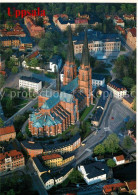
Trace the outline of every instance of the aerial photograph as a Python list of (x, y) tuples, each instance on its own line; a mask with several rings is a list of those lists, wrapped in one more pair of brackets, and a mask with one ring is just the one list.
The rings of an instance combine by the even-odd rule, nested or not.
[(0, 4), (0, 195), (136, 195), (136, 37), (137, 15), (137, 3), (96, 3), (92, 2), (78, 3), (74, 2), (68, 3), (50, 2), (36, 2), (32, 3), (26, 2), (8, 3), (4, 2)]

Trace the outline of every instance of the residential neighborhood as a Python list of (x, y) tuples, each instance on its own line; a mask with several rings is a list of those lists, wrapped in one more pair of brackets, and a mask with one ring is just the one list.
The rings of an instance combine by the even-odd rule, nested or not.
[[(75, 195), (81, 195), (94, 194), (105, 195), (136, 194), (136, 81), (136, 34), (137, 30), (136, 25), (137, 20), (136, 11), (137, 3), (74, 3), (52, 3), (48, 2), (26, 3), (16, 3), (11, 4), (1, 3), (0, 26), (0, 119), (0, 193), (3, 195), (29, 194), (36, 195), (62, 195), (66, 194)], [(9, 8), (14, 11), (9, 14)], [(22, 14), (17, 16), (17, 12)], [(37, 10), (41, 13), (36, 14)]]

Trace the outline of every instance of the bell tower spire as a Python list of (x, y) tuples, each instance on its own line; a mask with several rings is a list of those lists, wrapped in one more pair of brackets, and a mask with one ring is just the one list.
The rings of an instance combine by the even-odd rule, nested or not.
[(90, 66), (90, 61), (88, 45), (87, 32), (85, 29), (84, 43), (83, 46), (82, 58), (80, 67), (79, 71), (78, 80), (79, 88), (86, 96), (86, 104), (88, 107), (93, 103), (92, 86), (92, 70)]
[(63, 85), (66, 85), (74, 79), (75, 79), (77, 75), (77, 71), (75, 63), (74, 50), (74, 48), (72, 38), (72, 33), (70, 25), (68, 28), (68, 42), (67, 53), (67, 57), (64, 67), (64, 74), (63, 81)]

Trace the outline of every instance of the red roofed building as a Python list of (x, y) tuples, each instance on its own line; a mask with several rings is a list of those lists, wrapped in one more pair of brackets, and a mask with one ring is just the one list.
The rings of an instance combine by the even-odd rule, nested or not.
[(42, 37), (43, 34), (44, 36), (45, 30), (44, 28), (40, 26), (36, 26), (34, 23), (34, 21), (30, 16), (26, 16), (25, 18), (24, 16), (24, 22), (26, 26), (29, 31), (31, 36), (33, 37), (40, 38)]
[(16, 24), (12, 30), (8, 31), (6, 29), (2, 29), (1, 33), (3, 37), (4, 36), (14, 36), (25, 37), (26, 36), (25, 32), (24, 32), (22, 27), (21, 27), (19, 23), (16, 23)]
[(127, 187), (129, 191), (129, 192), (133, 193), (132, 192), (136, 193), (136, 181), (128, 181), (130, 182), (125, 182)]
[(129, 15), (125, 14), (124, 13), (123, 18), (126, 20), (135, 20), (135, 16), (132, 14)]
[(124, 29), (120, 26), (116, 25), (115, 29), (116, 29), (118, 33), (125, 35), (126, 33)]
[(30, 55), (29, 56), (28, 58), (31, 59), (36, 57), (40, 55), (38, 50), (34, 52)]
[(124, 192), (128, 192), (126, 186), (126, 184), (124, 183), (118, 183), (114, 184), (111, 184), (103, 186), (103, 194), (107, 194), (105, 195), (111, 194), (111, 192), (117, 192), (117, 191), (121, 193), (122, 192), (123, 193)]
[(115, 160), (116, 165), (120, 165), (125, 163), (125, 160), (124, 155), (120, 155), (120, 156), (113, 157), (114, 162)]
[(21, 167), (25, 165), (25, 159), (22, 153), (16, 150), (11, 150), (11, 151), (3, 153), (0, 153), (0, 171), (2, 172), (10, 170), (13, 170), (19, 167)]
[(127, 43), (132, 50), (135, 50), (136, 48), (136, 28), (133, 28), (129, 30), (127, 34)]
[(82, 18), (76, 18), (75, 20), (75, 24), (79, 24), (83, 25), (84, 24), (88, 24), (88, 19)]
[(16, 135), (16, 134), (13, 124), (12, 126), (8, 126), (1, 128), (0, 129), (0, 141), (9, 141), (11, 139), (15, 139)]

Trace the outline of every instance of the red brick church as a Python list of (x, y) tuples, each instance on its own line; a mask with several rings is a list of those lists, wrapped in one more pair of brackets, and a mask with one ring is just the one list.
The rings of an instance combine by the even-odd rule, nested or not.
[(71, 124), (75, 124), (79, 119), (79, 114), (84, 108), (88, 107), (93, 103), (92, 86), (92, 70), (90, 66), (89, 53), (88, 46), (87, 33), (85, 30), (85, 35), (83, 48), (81, 64), (80, 66), (78, 76), (77, 73), (77, 68), (75, 64), (74, 52), (71, 29), (69, 27), (69, 39), (67, 55), (67, 59), (64, 66), (64, 74), (63, 85), (61, 88), (59, 73), (57, 73), (56, 86), (56, 91), (52, 90), (53, 89), (42, 91), (38, 98), (38, 103), (39, 111), (31, 114), (29, 118), (29, 128), (33, 136), (55, 136), (58, 134), (62, 134), (62, 132), (66, 130)]

